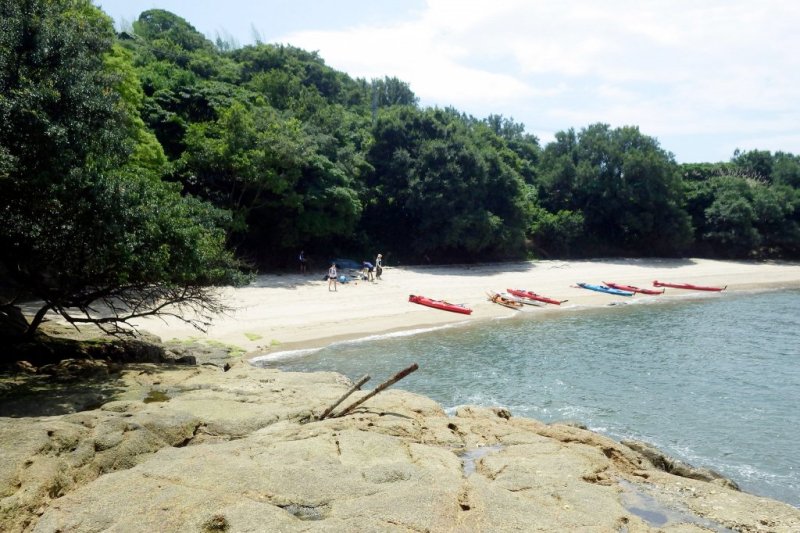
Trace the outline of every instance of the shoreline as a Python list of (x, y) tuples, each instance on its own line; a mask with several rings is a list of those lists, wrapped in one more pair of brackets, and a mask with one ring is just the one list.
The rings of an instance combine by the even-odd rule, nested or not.
[[(523, 310), (507, 316), (489, 317), (454, 322), (440, 325), (409, 327), (401, 327), (389, 330), (376, 332), (362, 336), (341, 335), (336, 337), (317, 339), (307, 342), (299, 342), (280, 346), (262, 353), (250, 352), (244, 355), (247, 362), (252, 363), (264, 361), (272, 363), (343, 344), (368, 342), (387, 338), (420, 335), (435, 331), (452, 328), (469, 327), (493, 321), (518, 319)], [(561, 307), (548, 306), (527, 312), (551, 319), (563, 314), (576, 312), (580, 313), (607, 310), (635, 305), (669, 305), (720, 297), (719, 293), (702, 293), (697, 292), (673, 296), (661, 296), (660, 300), (646, 301), (617, 301), (603, 305), (580, 305)], [(800, 283), (795, 287), (786, 287), (782, 285), (774, 287), (766, 286), (730, 291), (731, 293), (748, 294), (786, 290), (800, 290)], [(279, 368), (280, 364), (275, 364), (272, 368)]]
[[(532, 316), (519, 313), (510, 316), (508, 321), (468, 323), (466, 329), (457, 326), (429, 333), (422, 331), (410, 331), (404, 334), (415, 336), (377, 335), (352, 341), (336, 342), (315, 353), (282, 351), (251, 359), (250, 363), (258, 367), (293, 372), (337, 371), (353, 379), (364, 374), (386, 376), (412, 362), (418, 362), (426, 368), (426, 377), (420, 373), (418, 382), (397, 385), (407, 390), (426, 395), (439, 402), (448, 414), (468, 405), (476, 405), (485, 408), (508, 408), (513, 415), (551, 423), (567, 420), (583, 424), (593, 431), (620, 442), (626, 439), (642, 439), (684, 461), (716, 470), (744, 485), (752, 484), (744, 490), (797, 505), (797, 492), (789, 489), (797, 484), (791, 476), (776, 484), (781, 472), (769, 469), (775, 466), (767, 460), (763, 465), (745, 444), (758, 439), (730, 440), (737, 442), (735, 454), (714, 452), (726, 449), (727, 440), (718, 438), (720, 431), (703, 432), (704, 424), (691, 426), (688, 420), (703, 420), (703, 416), (696, 417), (668, 416), (663, 426), (669, 426), (671, 420), (681, 420), (686, 432), (682, 433), (648, 426), (647, 421), (673, 411), (661, 408), (662, 404), (644, 400), (629, 404), (621, 397), (610, 392), (618, 388), (613, 384), (606, 383), (606, 390), (584, 386), (585, 381), (576, 381), (577, 369), (594, 367), (591, 355), (584, 360), (576, 346), (575, 339), (586, 340), (595, 352), (612, 355), (608, 362), (599, 364), (598, 377), (606, 374), (605, 367), (612, 367), (610, 375), (616, 375), (622, 389), (635, 398), (638, 390), (647, 391), (645, 396), (652, 398), (654, 394), (648, 387), (653, 383), (640, 371), (658, 369), (652, 373), (663, 377), (654, 381), (673, 380), (681, 385), (674, 390), (676, 397), (693, 398), (709, 413), (724, 413), (724, 407), (708, 400), (704, 393), (715, 390), (708, 398), (724, 398), (728, 391), (715, 388), (709, 381), (731, 384), (733, 398), (739, 395), (742, 399), (727, 403), (741, 406), (740, 412), (749, 412), (753, 406), (744, 398), (759, 397), (763, 391), (751, 390), (745, 394), (740, 388), (753, 378), (748, 379), (749, 362), (757, 365), (766, 376), (772, 371), (764, 366), (777, 352), (763, 351), (746, 341), (741, 349), (714, 344), (719, 350), (699, 348), (711, 347), (707, 341), (697, 343), (690, 341), (693, 328), (698, 327), (715, 338), (737, 323), (735, 329), (762, 330), (758, 317), (777, 308), (788, 309), (777, 304), (792, 302), (795, 309), (800, 289), (785, 291), (775, 287), (760, 286), (722, 295), (687, 292), (666, 299), (654, 298), (612, 307), (583, 307)], [(603, 351), (598, 352), (591, 338), (574, 336), (576, 325), (588, 323), (620, 323), (626, 332), (622, 337), (629, 339), (638, 332), (648, 332), (662, 324), (668, 325), (651, 334), (647, 333), (648, 347), (642, 347), (640, 342), (634, 341), (634, 351), (654, 355), (654, 364), (638, 358), (631, 352), (616, 352), (613, 347), (602, 344)], [(780, 429), (761, 419), (745, 422), (735, 417), (724, 420), (740, 420), (741, 429), (732, 429), (734, 435), (747, 434), (752, 427), (759, 427), (766, 434), (771, 434), (782, 444), (783, 456), (790, 448), (779, 436)], [(572, 339), (569, 352), (569, 365), (560, 369), (563, 375), (553, 375), (544, 370), (553, 366), (548, 361), (561, 360), (562, 356), (554, 349), (553, 341), (560, 338)], [(514, 338), (518, 333), (520, 342), (538, 344), (549, 348), (532, 348), (529, 355), (519, 357), (524, 363), (512, 363), (521, 352), (507, 349), (506, 339)], [(697, 383), (680, 372), (689, 360), (696, 362), (687, 365), (699, 371), (692, 376), (706, 373), (717, 378), (706, 379), (702, 388), (692, 387), (686, 383)], [(724, 379), (708, 369), (717, 367), (714, 361), (731, 361), (736, 353), (740, 353), (742, 366), (721, 365), (735, 370)], [(665, 340), (677, 339), (687, 357), (665, 355), (657, 348)], [(795, 325), (791, 312), (787, 315), (770, 314), (770, 323), (781, 323), (781, 315)], [(781, 411), (784, 422), (795, 419), (785, 404)], [(768, 412), (774, 421), (775, 411), (768, 408), (758, 410), (766, 421)], [(473, 352), (461, 339), (467, 339), (481, 348)], [(606, 339), (611, 331), (600, 327), (599, 337)], [(499, 363), (480, 364), (471, 361), (499, 359)], [(670, 317), (695, 317), (688, 325), (682, 320)], [(783, 396), (797, 388), (786, 383)], [(709, 427), (716, 426), (713, 414), (707, 421)], [(639, 383), (634, 389), (626, 388), (628, 381)], [(773, 390), (767, 383), (784, 382), (777, 380), (765, 382), (764, 389)], [(674, 357), (668, 367), (665, 363), (666, 357)], [(785, 352), (787, 339), (780, 335)], [(784, 464), (790, 468), (796, 461), (789, 460)], [(488, 387), (480, 385), (484, 380), (493, 384)], [(636, 408), (642, 405), (650, 406), (644, 411)], [(784, 329), (791, 339), (792, 329)], [(532, 380), (536, 382), (533, 386), (523, 384)], [(505, 374), (506, 378), (498, 378), (495, 373)], [(670, 397), (665, 395), (664, 400), (671, 405)], [(571, 392), (552, 392), (564, 388)], [(784, 369), (792, 365), (786, 359)], [(527, 371), (517, 374), (513, 369)], [(538, 332), (531, 337), (529, 331)], [(548, 391), (542, 395), (535, 391)], [(616, 398), (610, 401), (599, 398)], [(682, 324), (684, 328), (673, 330)], [(510, 394), (501, 391), (517, 391)], [(773, 451), (779, 448), (773, 443)], [(776, 402), (769, 405), (784, 405)], [(367, 384), (366, 389), (375, 388)], [(715, 443), (710, 449), (709, 442)]]
[[(229, 316), (217, 317), (205, 334), (175, 319), (149, 318), (135, 322), (138, 328), (160, 337), (163, 341), (188, 340), (222, 343), (240, 348), (248, 360), (289, 351), (320, 349), (333, 344), (407, 332), (510, 317), (517, 313), (533, 313), (543, 315), (606, 307), (617, 302), (628, 303), (654, 299), (673, 300), (677, 297), (720, 297), (718, 293), (667, 288), (665, 295), (618, 297), (574, 287), (577, 282), (600, 283), (606, 281), (648, 287), (656, 280), (728, 287), (723, 293), (800, 288), (800, 263), (727, 261), (700, 259), (606, 259), (577, 261), (535, 261), (468, 265), (386, 267), (381, 281), (340, 284), (337, 292), (329, 292), (321, 273), (301, 274), (262, 274), (246, 287), (220, 289), (220, 297), (236, 310)], [(525, 288), (554, 298), (569, 300), (563, 306), (527, 307), (521, 311), (511, 310), (487, 301), (486, 290), (504, 291), (508, 288)], [(408, 302), (409, 293), (466, 304), (474, 310), (471, 316), (428, 308)]]

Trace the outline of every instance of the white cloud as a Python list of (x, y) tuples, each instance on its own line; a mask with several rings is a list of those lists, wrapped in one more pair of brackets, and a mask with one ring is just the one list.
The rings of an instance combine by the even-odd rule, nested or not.
[[(690, 1), (686, 0), (645, 2), (576, 0), (567, 2), (508, 0), (431, 0), (417, 19), (403, 24), (353, 28), (332, 32), (299, 32), (280, 39), (306, 49), (317, 50), (331, 66), (362, 78), (395, 76), (409, 83), (424, 105), (451, 105), (481, 117), (493, 111), (525, 122), (531, 130), (556, 131), (600, 121), (614, 125), (635, 124), (649, 135), (705, 135), (754, 132), (758, 138), (797, 153), (800, 147), (786, 147), (800, 135), (800, 54), (800, 2), (775, 0)], [(761, 149), (777, 149), (766, 143)]]
[(758, 149), (763, 150), (765, 146), (769, 146), (773, 152), (778, 151), (789, 152), (797, 155), (800, 147), (800, 134), (797, 133), (789, 135), (778, 135), (758, 137), (744, 137), (738, 140), (735, 144), (731, 144), (730, 152), (737, 148), (745, 151)]

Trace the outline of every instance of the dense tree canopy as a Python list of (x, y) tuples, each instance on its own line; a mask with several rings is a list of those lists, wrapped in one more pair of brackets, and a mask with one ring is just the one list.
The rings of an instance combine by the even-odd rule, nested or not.
[[(73, 323), (92, 322), (112, 325), (135, 316), (168, 311), (164, 306), (172, 303), (212, 311), (220, 307), (205, 287), (236, 281), (239, 275), (234, 259), (225, 248), (225, 235), (219, 225), (226, 215), (209, 205), (181, 196), (175, 186), (162, 182), (158, 176), (167, 162), (159, 145), (137, 114), (142, 96), (128, 53), (114, 48), (115, 37), (110, 20), (87, 0), (9, 1), (0, 7), (0, 43), (0, 151), (3, 155), (3, 172), (0, 176), (0, 217), (0, 277), (3, 297), (0, 320), (18, 316), (17, 299), (32, 296), (43, 303), (26, 330), (32, 334), (47, 311), (56, 311)], [(95, 314), (93, 305), (105, 304), (105, 313)]]
[[(320, 55), (288, 45), (212, 43), (181, 17), (159, 9), (145, 11), (129, 30), (115, 35), (110, 20), (87, 0), (11, 0), (0, 4), (0, 199), (0, 288), (6, 317), (15, 297), (36, 297), (74, 321), (88, 319), (94, 302), (125, 307), (131, 313), (151, 312), (167, 300), (214, 308), (205, 286), (239, 280), (233, 253), (263, 268), (283, 267), (302, 249), (319, 263), (344, 253), (367, 258), (380, 249), (388, 261), (484, 261), (543, 256), (645, 255), (797, 258), (800, 254), (800, 157), (785, 152), (736, 151), (729, 162), (678, 165), (671, 154), (633, 125), (615, 128), (603, 123), (559, 132), (545, 147), (520, 124), (497, 113), (480, 120), (453, 109), (423, 108), (408, 84), (396, 78), (355, 79), (326, 65)], [(111, 315), (126, 316), (119, 307)]]
[(555, 142), (545, 148), (541, 165), (543, 202), (549, 212), (582, 213), (584, 230), (580, 238), (583, 246), (598, 253), (636, 253), (642, 255), (662, 255), (684, 251), (691, 240), (691, 229), (688, 217), (681, 204), (682, 189), (680, 172), (671, 155), (662, 150), (655, 139), (641, 134), (635, 126), (612, 129), (606, 124), (596, 124), (586, 128), (577, 134), (572, 130), (558, 135)]
[(364, 219), (382, 249), (391, 249), (403, 257), (421, 257), (440, 261), (473, 259), (483, 257), (515, 257), (524, 249), (525, 231), (529, 223), (528, 195), (532, 193), (519, 170), (519, 158), (487, 124), (465, 118), (453, 110), (432, 109), (421, 111), (412, 107), (396, 107), (381, 113), (375, 125), (375, 141), (367, 157), (375, 169), (367, 183), (370, 197)]
[[(179, 17), (159, 10), (145, 11), (123, 45), (132, 52), (145, 91), (143, 118), (161, 143), (171, 163), (171, 179), (182, 183), (184, 192), (196, 194), (234, 212), (233, 239), (240, 253), (264, 266), (284, 264), (301, 247), (320, 257), (345, 252), (366, 255), (378, 248), (406, 261), (470, 261), (546, 255), (667, 255), (702, 253), (729, 256), (790, 256), (795, 253), (796, 195), (800, 165), (793, 154), (737, 151), (729, 163), (720, 164), (730, 176), (762, 181), (768, 195), (758, 195), (751, 226), (761, 237), (741, 235), (734, 247), (724, 235), (733, 214), (726, 206), (723, 189), (708, 183), (696, 190), (699, 183), (718, 175), (690, 176), (692, 166), (681, 166), (651, 138), (633, 126), (613, 128), (602, 123), (556, 133), (556, 140), (543, 148), (521, 125), (497, 113), (481, 121), (452, 109), (422, 109), (409, 85), (395, 78), (356, 80), (325, 65), (319, 55), (287, 45), (215, 46)], [(699, 195), (711, 200), (699, 212)]]
[[(744, 174), (737, 156), (728, 164), (685, 165), (687, 209), (693, 221), (696, 243), (695, 250), (702, 254), (724, 257), (797, 257), (800, 243), (800, 192), (772, 174), (752, 178), (752, 167), (746, 167)], [(781, 161), (785, 156), (779, 153), (774, 156), (775, 161)]]

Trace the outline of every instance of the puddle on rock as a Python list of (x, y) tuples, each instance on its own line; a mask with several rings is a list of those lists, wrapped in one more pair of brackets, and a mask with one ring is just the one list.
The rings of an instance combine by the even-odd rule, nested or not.
[(659, 528), (679, 524), (695, 524), (707, 529), (721, 533), (734, 533), (733, 531), (713, 521), (696, 515), (687, 509), (679, 509), (665, 505), (649, 494), (645, 492), (641, 486), (625, 480), (620, 479), (619, 484), (624, 489), (621, 495), (621, 503), (626, 510), (645, 521), (648, 525)]
[(151, 390), (148, 394), (143, 400), (144, 403), (167, 402), (166, 401), (170, 400), (170, 396), (163, 391), (157, 390)]
[(502, 449), (502, 445), (494, 445), (490, 446), (481, 447), (470, 450), (466, 450), (457, 454), (462, 460), (464, 476), (468, 476), (476, 471), (476, 461), (492, 452), (498, 451)]

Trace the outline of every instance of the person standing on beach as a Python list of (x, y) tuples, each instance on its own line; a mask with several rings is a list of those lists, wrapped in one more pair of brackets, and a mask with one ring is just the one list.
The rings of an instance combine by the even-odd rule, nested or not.
[(332, 263), (328, 271), (328, 279), (329, 285), (328, 283), (329, 293), (331, 290), (331, 285), (333, 286), (333, 290), (337, 292), (337, 282), (338, 284), (337, 275), (337, 271), (336, 264)]
[(383, 271), (382, 264), (382, 254), (378, 253), (375, 262), (375, 271), (376, 279), (381, 279), (382, 269)]
[(300, 271), (301, 274), (306, 274), (307, 270), (307, 262), (304, 251), (301, 251), (299, 255)]

